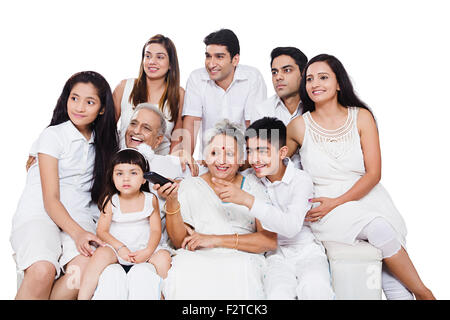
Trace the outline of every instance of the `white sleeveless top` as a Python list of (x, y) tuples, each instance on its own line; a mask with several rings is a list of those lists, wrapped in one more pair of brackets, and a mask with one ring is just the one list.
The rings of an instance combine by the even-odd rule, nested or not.
[[(119, 131), (121, 147), (125, 149), (125, 134), (128, 126), (131, 120), (135, 107), (129, 100), (130, 95), (133, 88), (134, 83), (135, 79), (131, 78), (127, 79), (124, 90), (121, 103), (121, 116), (120, 133)], [(159, 146), (154, 150), (156, 154), (162, 155), (166, 155), (170, 153), (171, 136), (173, 129), (175, 125), (175, 121), (169, 121), (171, 117), (170, 113), (170, 109), (166, 101), (163, 108), (163, 113), (165, 118), (166, 124), (166, 131), (164, 135), (163, 140)], [(159, 106), (155, 104), (152, 105), (159, 109)]]
[[(333, 130), (328, 130), (321, 127), (316, 123), (309, 112), (303, 114), (305, 125), (305, 131), (303, 143), (300, 149), (300, 153), (303, 169), (309, 173), (313, 180), (315, 197), (324, 197), (335, 198), (340, 196), (349, 190), (365, 173), (364, 159), (357, 125), (358, 107), (349, 107), (347, 120), (340, 128)], [(331, 211), (319, 221), (311, 224), (311, 229), (320, 241), (334, 241), (353, 244), (357, 236), (366, 225), (376, 217), (384, 217), (398, 233), (398, 240), (405, 246), (406, 227), (402, 217), (394, 205), (389, 195), (380, 182), (365, 196), (359, 200), (347, 202)]]
[(144, 191), (145, 201), (143, 210), (141, 211), (129, 213), (122, 213), (119, 198), (117, 194), (113, 195), (111, 200), (112, 206), (112, 221), (110, 227), (110, 234), (127, 246), (131, 252), (147, 248), (150, 235), (150, 227), (149, 218), (154, 209), (152, 203), (153, 194)]

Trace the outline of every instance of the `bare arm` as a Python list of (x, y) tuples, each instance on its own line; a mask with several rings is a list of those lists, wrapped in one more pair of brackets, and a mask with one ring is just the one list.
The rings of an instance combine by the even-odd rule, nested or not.
[(188, 152), (190, 152), (190, 156), (194, 153), (197, 136), (199, 128), (199, 124), (202, 118), (201, 117), (189, 116), (184, 116), (183, 119), (183, 130), (184, 128), (183, 137), (183, 149)]
[(113, 94), (113, 98), (115, 110), (115, 115), (116, 123), (119, 119), (121, 114), (121, 103), (126, 83), (127, 80), (122, 80), (117, 86), (114, 91)]
[(99, 238), (110, 245), (114, 247), (116, 251), (125, 244), (123, 244), (123, 243), (110, 234), (110, 227), (112, 220), (112, 210), (111, 205), (112, 207), (111, 201), (105, 206), (105, 211), (100, 213), (100, 216), (97, 225), (97, 234)]
[(302, 145), (305, 131), (305, 125), (303, 117), (299, 116), (290, 122), (287, 127), (287, 138), (286, 142), (288, 149), (288, 157), (292, 157), (292, 156), (297, 150)]
[(273, 250), (277, 249), (277, 234), (263, 229), (259, 220), (255, 219), (256, 223), (257, 231), (253, 233), (241, 235), (238, 236), (238, 244), (236, 248), (236, 235), (221, 235), (217, 236), (217, 243), (216, 247), (235, 248), (242, 251), (253, 253), (262, 253)]
[(46, 154), (39, 153), (38, 158), (40, 173), (44, 206), (46, 211), (52, 220), (65, 232), (70, 235), (72, 239), (76, 242), (77, 248), (80, 253), (86, 256), (92, 255), (93, 251), (88, 244), (91, 240), (103, 245), (103, 242), (93, 234), (84, 230), (70, 215), (60, 200), (60, 191), (58, 169), (58, 159)]
[(363, 153), (365, 169), (366, 173), (355, 183), (351, 189), (338, 198), (340, 204), (355, 200), (359, 200), (372, 190), (374, 186), (377, 185), (381, 178), (381, 154), (378, 130), (374, 119), (371, 113), (365, 109), (360, 108), (358, 115), (358, 128), (360, 135), (361, 146)]
[(152, 202), (154, 210), (153, 211), (149, 219), (150, 225), (150, 237), (147, 245), (147, 249), (150, 255), (153, 254), (159, 243), (161, 239), (161, 222), (159, 206), (156, 196), (153, 196)]

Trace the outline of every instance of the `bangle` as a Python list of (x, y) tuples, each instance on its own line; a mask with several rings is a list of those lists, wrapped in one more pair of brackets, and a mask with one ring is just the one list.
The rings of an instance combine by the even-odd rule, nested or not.
[(120, 250), (121, 249), (128, 246), (124, 245), (123, 245), (121, 246), (116, 250), (117, 254)]
[(180, 206), (180, 202), (178, 208), (174, 211), (170, 212), (167, 210), (166, 205), (167, 201), (164, 205), (164, 210), (166, 213), (166, 215), (173, 215), (179, 212), (180, 212), (181, 204)]
[(236, 240), (234, 248), (236, 251), (238, 246), (239, 240), (239, 234), (237, 233), (235, 233), (236, 237)]

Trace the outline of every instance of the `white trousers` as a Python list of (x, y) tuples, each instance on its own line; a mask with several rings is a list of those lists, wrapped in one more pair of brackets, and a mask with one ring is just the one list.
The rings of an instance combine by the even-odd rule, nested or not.
[(312, 240), (311, 242), (303, 244), (278, 246), (276, 251), (266, 256), (267, 267), (264, 278), (264, 286), (267, 298), (270, 300), (290, 300), (294, 299), (303, 300), (328, 300), (336, 298), (332, 288), (328, 261), (322, 244), (316, 240)]
[[(363, 229), (357, 237), (358, 240), (366, 240), (375, 247), (381, 250), (383, 258), (388, 258), (396, 254), (401, 248), (401, 243), (398, 241), (396, 232), (386, 219), (379, 217), (373, 220), (367, 225)], [(413, 300), (414, 298), (412, 294), (388, 269), (383, 262), (382, 273), (382, 287), (386, 297), (389, 300)]]
[(92, 299), (95, 300), (159, 300), (161, 296), (161, 288), (162, 280), (157, 274), (154, 266), (150, 262), (133, 265), (127, 274), (120, 264), (114, 264), (110, 265), (104, 270), (99, 279), (98, 285)]

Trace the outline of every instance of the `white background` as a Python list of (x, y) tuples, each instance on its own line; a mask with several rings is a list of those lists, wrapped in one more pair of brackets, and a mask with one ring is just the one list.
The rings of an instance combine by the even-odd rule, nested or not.
[(159, 32), (171, 38), (177, 47), (181, 71), (181, 83), (184, 87), (190, 71), (203, 66), (204, 56), (203, 38), (211, 32), (224, 27), (234, 30), (241, 43), (241, 63), (258, 67), (265, 77), (269, 96), (273, 94), (270, 73), (270, 50), (277, 46), (297, 46), (310, 58), (321, 53), (333, 54), (343, 62), (361, 99), (370, 105), (378, 119), (383, 159), (383, 182), (406, 221), (409, 233), (407, 237), (408, 251), (425, 284), (441, 299), (450, 299), (449, 262), (447, 236), (450, 232), (449, 203), (449, 170), (450, 106), (449, 99), (450, 51), (447, 46), (450, 26), (446, 1), (256, 1), (231, 0), (221, 1), (90, 1), (2, 1), (0, 5), (0, 73), (1, 139), (2, 143), (0, 196), (2, 205), (0, 232), (0, 299), (11, 299), (15, 296), (16, 278), (9, 238), (12, 218), (25, 183), (25, 163), (30, 145), (50, 121), (53, 108), (65, 82), (73, 73), (84, 70), (93, 70), (103, 74), (113, 88), (123, 79), (138, 76), (142, 46), (149, 37)]

